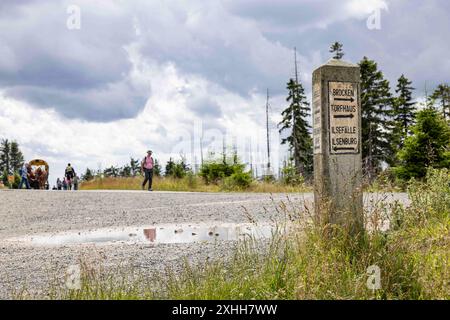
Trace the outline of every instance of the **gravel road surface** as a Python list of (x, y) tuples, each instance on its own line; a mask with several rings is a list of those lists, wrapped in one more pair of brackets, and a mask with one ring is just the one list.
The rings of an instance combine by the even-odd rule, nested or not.
[[(187, 243), (113, 242), (107, 240), (91, 243), (36, 245), (29, 241), (17, 241), (36, 237), (83, 233), (99, 230), (126, 230), (126, 228), (145, 228), (162, 225), (172, 227), (177, 232), (179, 226), (189, 224), (209, 226), (248, 223), (250, 216), (261, 224), (268, 223), (282, 217), (275, 208), (282, 202), (299, 209), (311, 206), (313, 198), (311, 193), (295, 194), (213, 193), (159, 192), (128, 191), (54, 191), (0, 190), (0, 299), (11, 298), (25, 287), (31, 294), (44, 296), (51, 279), (64, 276), (68, 266), (76, 264), (82, 259), (91, 259), (94, 264), (99, 259), (106, 269), (119, 266), (136, 268), (150, 274), (155, 271), (162, 271), (167, 267), (178, 269), (186, 259), (194, 263), (226, 256), (235, 245), (235, 241), (206, 241)], [(370, 206), (372, 202), (383, 200), (388, 201), (399, 200), (404, 203), (408, 203), (407, 194), (398, 193), (394, 194), (375, 194), (365, 195), (365, 205)]]

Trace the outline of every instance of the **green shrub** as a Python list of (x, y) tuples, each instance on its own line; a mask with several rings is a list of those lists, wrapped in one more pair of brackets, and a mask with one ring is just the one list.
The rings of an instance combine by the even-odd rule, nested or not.
[(5, 169), (2, 175), (2, 181), (5, 187), (8, 187), (9, 185), (8, 177), (8, 173)]
[(181, 178), (185, 177), (188, 171), (189, 170), (186, 170), (182, 164), (178, 163), (177, 163), (173, 169), (171, 175), (175, 178)]
[(184, 178), (188, 172), (192, 172), (191, 171), (186, 163), (185, 159), (182, 157), (180, 161), (176, 162), (175, 162), (171, 159), (167, 162), (165, 170), (165, 175), (168, 176), (175, 178), (180, 179)]
[(265, 183), (269, 183), (269, 184), (277, 182), (276, 181), (276, 179), (274, 175), (270, 174), (265, 174), (267, 175), (263, 175), (262, 181)]
[(14, 189), (18, 189), (19, 185), (21, 181), (21, 177), (16, 171), (14, 174), (14, 182), (12, 184), (11, 188)]
[(299, 174), (298, 174), (296, 169), (294, 165), (290, 164), (287, 165), (287, 166), (282, 169), (283, 178), (282, 179), (283, 183), (287, 185), (294, 186), (298, 186), (303, 184), (304, 182), (304, 178)]
[(235, 163), (231, 164), (225, 162), (217, 161), (209, 161), (211, 162), (204, 163), (201, 168), (199, 174), (204, 180), (208, 184), (212, 183), (217, 184), (224, 179), (231, 176), (235, 174), (243, 173), (245, 166), (244, 164)]
[(198, 188), (197, 187), (198, 185), (197, 176), (190, 171), (188, 172), (187, 173), (185, 179), (187, 180), (188, 186), (192, 189)]
[(246, 165), (238, 163), (238, 161), (235, 157), (231, 163), (231, 164), (225, 161), (221, 160), (210, 161), (202, 165), (199, 175), (203, 178), (206, 184), (222, 184), (221, 187), (223, 190), (230, 191), (235, 191), (244, 190), (249, 188), (253, 180), (251, 172), (244, 172), (245, 166)]
[(398, 152), (398, 156), (400, 163), (394, 170), (397, 177), (403, 180), (409, 180), (412, 178), (423, 178), (427, 172), (427, 168), (450, 168), (450, 127), (446, 121), (436, 110), (427, 108), (417, 112), (416, 119), (416, 123), (412, 128), (412, 135), (406, 138), (403, 148)]
[(222, 188), (225, 190), (233, 191), (234, 190), (238, 191), (240, 190), (244, 190), (249, 188), (252, 182), (252, 177), (250, 173), (251, 172), (236, 172), (238, 173), (234, 173), (230, 176), (224, 179)]
[(5, 171), (3, 173), (2, 177), (1, 177), (4, 187), (13, 189), (17, 189), (19, 185), (21, 180), (21, 176), (16, 171), (13, 176), (15, 178), (11, 184), (8, 179), (9, 176), (5, 169)]

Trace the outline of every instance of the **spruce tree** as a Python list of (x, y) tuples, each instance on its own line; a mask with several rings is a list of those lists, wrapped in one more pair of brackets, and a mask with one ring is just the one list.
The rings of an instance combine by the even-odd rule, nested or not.
[(18, 172), (24, 162), (24, 157), (21, 151), (20, 150), (18, 143), (16, 141), (12, 141), (11, 143), (10, 150), (10, 165), (12, 172)]
[(421, 178), (425, 176), (427, 167), (442, 168), (450, 168), (450, 128), (442, 116), (433, 108), (427, 108), (418, 112), (416, 118), (417, 123), (411, 128), (412, 135), (406, 138), (404, 146), (399, 152), (398, 156), (400, 160), (400, 164), (395, 168), (395, 172), (398, 177), (405, 180), (412, 178)]
[(141, 171), (141, 161), (140, 163), (139, 159), (135, 159), (132, 157), (130, 158), (130, 162), (131, 172), (133, 176), (135, 176), (139, 175)]
[(392, 123), (391, 119), (392, 111), (392, 104), (393, 100), (390, 91), (389, 82), (384, 77), (382, 72), (378, 70), (377, 63), (365, 57), (359, 63), (361, 75), (361, 97), (362, 119), (362, 149), (363, 165), (364, 171), (371, 182), (380, 170), (383, 161), (388, 163), (392, 162), (393, 152), (390, 141), (392, 130)]
[(176, 162), (171, 159), (173, 158), (170, 158), (166, 165), (165, 170), (165, 176), (169, 176), (175, 178), (183, 178), (187, 173), (191, 171), (189, 167), (186, 162), (185, 156), (181, 156), (181, 160)]
[(176, 163), (170, 157), (169, 161), (167, 161), (165, 168), (165, 176), (169, 176), (173, 175), (174, 169), (176, 165)]
[(119, 168), (116, 167), (112, 165), (112, 166), (106, 169), (105, 169), (103, 173), (105, 177), (115, 177), (119, 176)]
[(335, 54), (333, 55), (333, 59), (341, 60), (344, 55), (345, 54), (342, 49), (343, 47), (344, 46), (340, 43), (336, 41), (331, 46), (329, 52)]
[(121, 169), (120, 167), (119, 173), (120, 171), (119, 176), (124, 177), (128, 177), (132, 176), (132, 170), (130, 165), (129, 164), (125, 164)]
[(310, 126), (307, 119), (310, 115), (310, 108), (302, 84), (297, 82), (291, 78), (287, 84), (287, 88), (289, 93), (286, 101), (290, 103), (288, 107), (282, 112), (283, 120), (278, 124), (282, 126), (279, 130), (280, 133), (291, 128), (291, 134), (287, 137), (282, 139), (281, 143), (284, 144), (288, 143), (293, 156), (294, 163), (298, 173), (304, 176), (309, 176), (312, 172), (313, 163), (312, 144), (312, 139), (310, 133)]
[(153, 169), (154, 175), (159, 177), (160, 175), (161, 177), (162, 173), (161, 165), (160, 165), (158, 160), (156, 158), (155, 161)]
[(0, 171), (2, 172), (6, 172), (8, 175), (12, 173), (11, 170), (10, 154), (11, 150), (11, 144), (8, 139), (3, 139), (0, 143)]
[(86, 174), (82, 175), (82, 180), (86, 181), (90, 181), (90, 180), (94, 179), (94, 175), (92, 170), (89, 168), (87, 168), (85, 173)]
[(412, 95), (413, 87), (411, 87), (412, 82), (410, 81), (402, 74), (397, 83), (397, 87), (395, 91), (397, 94), (394, 105), (394, 120), (396, 128), (400, 137), (400, 142), (402, 147), (405, 138), (409, 135), (411, 126), (414, 120), (415, 106), (415, 102), (413, 102)]
[(431, 97), (434, 101), (438, 103), (438, 107), (443, 116), (446, 121), (450, 120), (450, 86), (447, 84), (440, 84), (433, 93)]

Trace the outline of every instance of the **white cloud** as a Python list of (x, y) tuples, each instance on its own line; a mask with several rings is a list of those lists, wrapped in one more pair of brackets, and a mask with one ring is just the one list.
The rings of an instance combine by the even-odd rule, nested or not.
[[(188, 155), (188, 160), (191, 164), (194, 159), (193, 151), (200, 162), (199, 140), (202, 126), (204, 131), (204, 150), (205, 154), (212, 137), (216, 138), (215, 143), (210, 146), (217, 151), (221, 149), (222, 134), (232, 135), (242, 141), (252, 138), (255, 150), (264, 133), (260, 121), (264, 116), (263, 101), (255, 94), (248, 100), (196, 75), (181, 75), (173, 64), (161, 64), (144, 62), (135, 47), (128, 47), (133, 68), (129, 75), (130, 81), (139, 85), (150, 84), (153, 93), (146, 103), (144, 108), (135, 118), (118, 120), (106, 123), (90, 122), (78, 119), (68, 119), (51, 109), (35, 109), (31, 105), (0, 95), (0, 136), (18, 140), (24, 150), (27, 159), (38, 157), (48, 160), (51, 165), (51, 181), (56, 180), (57, 175), (62, 175), (65, 166), (69, 161), (81, 172), (87, 167), (96, 169), (101, 162), (103, 168), (112, 165), (121, 165), (127, 162), (130, 156), (142, 156), (148, 148), (154, 149), (155, 156), (164, 163), (171, 157), (177, 158), (180, 153)], [(213, 100), (223, 116), (219, 118), (204, 119), (205, 123), (201, 123), (202, 114), (197, 114), (189, 106), (193, 94), (201, 99)], [(195, 138), (194, 149), (190, 146)]]

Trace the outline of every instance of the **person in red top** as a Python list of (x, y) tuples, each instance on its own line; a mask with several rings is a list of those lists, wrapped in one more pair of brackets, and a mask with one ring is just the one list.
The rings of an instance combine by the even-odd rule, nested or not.
[(149, 185), (148, 186), (148, 191), (153, 191), (152, 189), (152, 185), (153, 171), (154, 161), (152, 157), (152, 152), (150, 149), (148, 152), (147, 150), (147, 155), (143, 160), (141, 164), (141, 170), (143, 173), (145, 177), (144, 181), (142, 185), (142, 186), (143, 191), (148, 180)]

